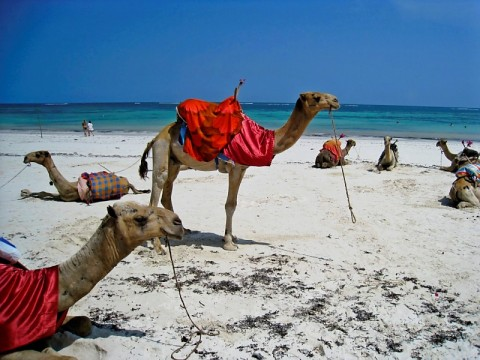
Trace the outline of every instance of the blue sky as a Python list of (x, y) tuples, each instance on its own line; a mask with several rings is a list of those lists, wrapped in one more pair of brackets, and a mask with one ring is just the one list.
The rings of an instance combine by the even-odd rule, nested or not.
[(0, 103), (144, 101), (178, 102), (191, 97), (219, 101), (230, 95), (241, 77), (247, 80), (240, 94), (240, 101), (264, 101), (295, 102), (300, 92), (319, 91), (336, 94), (342, 103), (480, 107), (480, 0), (338, 0), (322, 1), (292, 0), (202, 0), (161, 1), (89, 0), (0, 0)]

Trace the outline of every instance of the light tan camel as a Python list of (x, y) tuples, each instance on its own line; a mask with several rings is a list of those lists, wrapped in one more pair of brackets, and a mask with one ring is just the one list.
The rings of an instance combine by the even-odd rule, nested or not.
[(356, 142), (352, 139), (348, 139), (345, 148), (341, 149), (341, 156), (337, 160), (334, 154), (329, 150), (324, 148), (320, 149), (319, 153), (316, 158), (314, 167), (319, 168), (329, 168), (334, 167), (340, 165), (345, 165), (349, 163), (345, 158), (349, 152), (352, 147), (356, 146)]
[[(174, 182), (180, 170), (182, 165), (193, 169), (207, 171), (218, 171), (229, 174), (229, 182), (227, 199), (225, 204), (226, 216), (226, 222), (223, 249), (236, 251), (237, 247), (234, 243), (235, 238), (233, 234), (233, 217), (237, 204), (237, 197), (240, 185), (248, 166), (240, 164), (233, 165), (219, 159), (217, 164), (215, 160), (208, 162), (202, 162), (194, 159), (183, 151), (182, 145), (177, 141), (181, 125), (181, 119), (176, 122), (172, 123), (163, 128), (159, 133), (147, 146), (143, 154), (139, 171), (141, 177), (145, 179), (148, 169), (146, 159), (150, 150), (153, 150), (152, 191), (150, 201), (150, 206), (157, 206), (161, 194), (161, 203), (165, 208), (174, 211), (171, 198)], [(308, 92), (300, 94), (293, 111), (288, 120), (283, 126), (275, 131), (275, 136), (273, 153), (278, 154), (288, 149), (296, 143), (310, 122), (320, 110), (331, 109), (338, 109), (340, 105), (336, 97), (330, 94), (315, 92)], [(155, 239), (154, 243), (158, 252), (162, 251), (159, 239)]]
[(399, 154), (398, 153), (398, 148), (396, 142), (391, 144), (391, 137), (385, 135), (384, 140), (384, 144), (385, 148), (381, 154), (379, 158), (378, 162), (376, 166), (379, 171), (385, 170), (390, 171), (397, 166)]
[[(43, 166), (47, 169), (51, 181), (60, 194), (58, 196), (45, 192), (33, 193), (24, 188), (21, 192), (21, 197), (34, 197), (46, 199), (54, 199), (61, 200), (66, 202), (79, 201), (80, 197), (77, 186), (77, 182), (71, 182), (66, 180), (57, 168), (54, 163), (50, 153), (47, 151), (37, 151), (27, 154), (24, 158), (24, 164), (36, 163)], [(120, 177), (122, 182), (123, 180), (126, 186), (135, 194), (150, 193), (150, 190), (137, 190), (125, 177)]]
[(447, 145), (447, 139), (440, 139), (436, 144), (437, 147), (440, 147), (446, 158), (451, 162), (451, 166), (441, 166), (440, 169), (446, 171), (451, 172), (455, 172), (461, 167), (469, 163), (473, 163), (474, 164), (478, 163), (479, 159), (479, 153), (472, 149), (466, 147), (460, 152), (456, 154), (452, 153), (449, 149)]
[[(58, 268), (58, 312), (65, 311), (91, 291), (97, 283), (105, 277), (117, 264), (134, 250), (137, 246), (154, 237), (165, 236), (175, 239), (180, 239), (183, 235), (183, 228), (180, 218), (174, 213), (165, 209), (147, 206), (132, 202), (117, 202), (112, 206), (108, 206), (108, 214), (104, 218), (96, 231), (87, 243), (75, 254), (69, 259), (60, 264)], [(76, 359), (55, 354), (52, 349), (47, 348), (46, 353), (29, 350), (17, 351), (0, 357), (3, 360), (22, 359), (54, 360), (63, 359)], [(87, 317), (68, 317), (65, 324), (66, 329), (78, 335), (87, 336), (91, 331), (91, 322)]]
[(453, 182), (449, 193), (450, 197), (455, 203), (457, 208), (476, 207), (480, 207), (480, 187), (473, 182), (468, 179), (464, 177), (460, 177)]

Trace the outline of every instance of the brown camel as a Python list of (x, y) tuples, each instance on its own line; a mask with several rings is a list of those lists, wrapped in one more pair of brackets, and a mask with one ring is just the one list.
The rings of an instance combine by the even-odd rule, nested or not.
[[(153, 150), (152, 191), (150, 201), (150, 206), (157, 206), (161, 194), (161, 203), (165, 208), (174, 211), (171, 199), (174, 182), (180, 170), (182, 165), (193, 169), (207, 171), (218, 171), (229, 174), (229, 182), (227, 199), (225, 204), (226, 216), (226, 222), (223, 249), (236, 251), (237, 247), (234, 243), (235, 238), (233, 234), (233, 216), (236, 208), (238, 191), (246, 170), (249, 167), (238, 163), (234, 165), (220, 159), (216, 159), (209, 162), (202, 162), (193, 158), (183, 151), (183, 146), (177, 141), (182, 121), (177, 118), (177, 122), (172, 123), (163, 128), (152, 141), (148, 143), (143, 154), (139, 171), (141, 177), (145, 179), (148, 169), (146, 159), (150, 150)], [(282, 127), (274, 131), (274, 141), (273, 154), (278, 154), (288, 149), (296, 143), (310, 122), (322, 109), (338, 109), (340, 105), (336, 97), (330, 94), (315, 92), (307, 92), (300, 94), (293, 111), (288, 120)], [(158, 238), (154, 240), (157, 251), (161, 252), (161, 245)]]
[[(132, 202), (117, 202), (112, 206), (108, 206), (108, 214), (104, 218), (96, 231), (87, 243), (75, 254), (69, 259), (58, 265), (58, 312), (60, 313), (68, 309), (91, 291), (97, 283), (107, 275), (117, 264), (134, 250), (137, 246), (154, 237), (165, 236), (179, 240), (183, 235), (183, 226), (177, 215), (169, 210), (142, 205)], [(21, 359), (57, 360), (62, 359), (74, 359), (76, 358), (56, 354), (52, 349), (48, 348), (42, 352), (31, 350), (23, 350), (0, 356), (2, 360)], [(91, 331), (91, 322), (86, 316), (67, 318), (64, 324), (66, 329), (78, 335), (87, 336)]]
[(440, 139), (436, 144), (437, 147), (440, 147), (446, 158), (451, 162), (451, 166), (441, 166), (440, 169), (444, 171), (452, 172), (456, 172), (459, 168), (469, 163), (474, 163), (472, 164), (478, 163), (479, 159), (479, 153), (472, 149), (466, 147), (460, 152), (456, 154), (452, 153), (449, 149), (447, 145), (447, 139)]
[(462, 177), (457, 179), (453, 182), (449, 193), (450, 197), (455, 203), (457, 208), (476, 207), (480, 207), (480, 187), (470, 180), (464, 177)]
[(391, 143), (391, 137), (385, 135), (384, 142), (385, 148), (381, 154), (379, 158), (378, 162), (376, 166), (379, 171), (385, 170), (390, 171), (397, 166), (399, 156), (398, 152), (398, 148), (395, 141), (394, 143)]
[(356, 142), (352, 139), (348, 139), (345, 148), (341, 149), (341, 156), (337, 158), (331, 151), (325, 148), (320, 149), (319, 153), (316, 158), (314, 167), (319, 168), (329, 168), (334, 167), (340, 165), (345, 165), (349, 163), (345, 158), (349, 152), (352, 147), (356, 146)]
[[(36, 163), (44, 166), (47, 170), (51, 181), (60, 194), (58, 196), (45, 192), (33, 193), (24, 188), (21, 192), (21, 197), (36, 197), (46, 199), (56, 199), (67, 202), (78, 201), (80, 200), (80, 196), (78, 192), (77, 182), (71, 182), (66, 180), (56, 167), (50, 153), (47, 151), (37, 151), (27, 154), (24, 158), (24, 164)], [(120, 177), (120, 181), (122, 181), (124, 186), (131, 190), (135, 194), (150, 193), (150, 190), (137, 190), (125, 177)]]

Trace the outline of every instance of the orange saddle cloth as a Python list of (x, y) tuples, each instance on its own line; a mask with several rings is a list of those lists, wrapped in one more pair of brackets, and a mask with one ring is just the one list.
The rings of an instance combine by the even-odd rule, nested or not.
[(178, 105), (177, 110), (178, 115), (187, 125), (187, 130), (183, 150), (197, 160), (207, 162), (213, 160), (240, 130), (242, 127), (242, 122), (243, 118), (240, 103), (232, 96), (219, 103), (214, 103), (196, 99), (189, 99), (184, 101)]

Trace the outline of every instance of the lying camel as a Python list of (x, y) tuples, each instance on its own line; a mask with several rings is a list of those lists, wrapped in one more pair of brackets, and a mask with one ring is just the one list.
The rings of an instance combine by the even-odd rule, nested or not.
[[(51, 292), (47, 294), (45, 289), (42, 294), (37, 294), (41, 299), (52, 296), (57, 298), (58, 302), (56, 309), (51, 309), (51, 318), (46, 319), (47, 315), (43, 314), (42, 321), (55, 325), (57, 315), (64, 316), (69, 308), (90, 292), (98, 282), (102, 279), (123, 259), (133, 251), (136, 247), (152, 237), (167, 236), (179, 240), (183, 235), (183, 226), (178, 216), (169, 210), (142, 205), (132, 202), (117, 202), (112, 206), (108, 206), (108, 213), (104, 218), (96, 231), (87, 243), (75, 254), (71, 258), (48, 270), (58, 272), (58, 288), (49, 285)], [(19, 337), (24, 333), (17, 329), (9, 328), (6, 322), (0, 325), (2, 335), (0, 342), (0, 352), (9, 351), (9, 353), (0, 356), (2, 360), (22, 359), (55, 360), (76, 358), (61, 356), (49, 348), (41, 352), (29, 350), (14, 351), (19, 348), (7, 348), (13, 342), (20, 346), (27, 345), (20, 342)], [(83, 317), (67, 317), (63, 324), (64, 328), (80, 336), (87, 336), (91, 331), (92, 326), (89, 318)], [(19, 272), (25, 273), (39, 271), (45, 271), (47, 269), (31, 270), (24, 270), (0, 263), (0, 277), (5, 284), (9, 284), (9, 278), (5, 278), (5, 274), (9, 271), (15, 272), (15, 278), (10, 277), (11, 293), (7, 291), (2, 293), (2, 298), (10, 295), (16, 299), (16, 288), (15, 281), (18, 277)], [(41, 339), (42, 334), (48, 337), (53, 335), (55, 328), (49, 334), (45, 334), (46, 324), (29, 324), (28, 334), (37, 338), (29, 339), (34, 342)], [(25, 304), (16, 304), (17, 308), (32, 306), (26, 297)], [(8, 344), (3, 343), (5, 338), (15, 338)]]
[[(51, 181), (58, 191), (59, 192), (59, 196), (45, 192), (33, 193), (24, 188), (21, 192), (21, 197), (34, 197), (48, 199), (56, 199), (67, 202), (77, 201), (81, 200), (80, 195), (78, 191), (77, 182), (70, 182), (66, 180), (56, 167), (50, 153), (47, 151), (37, 151), (27, 154), (24, 158), (24, 164), (36, 163), (44, 166), (47, 170)], [(125, 188), (125, 193), (130, 189), (135, 194), (150, 193), (150, 190), (138, 190), (124, 177), (119, 177), (122, 187)]]
[[(234, 242), (236, 238), (233, 234), (233, 217), (237, 204), (237, 197), (240, 185), (246, 170), (249, 166), (238, 162), (234, 164), (219, 158), (206, 162), (195, 159), (183, 151), (183, 147), (178, 140), (182, 122), (181, 119), (164, 127), (152, 141), (148, 143), (142, 157), (139, 172), (141, 178), (145, 179), (148, 171), (148, 165), (146, 161), (149, 151), (153, 150), (152, 191), (150, 201), (150, 206), (157, 206), (161, 194), (161, 203), (165, 208), (174, 211), (171, 199), (174, 181), (177, 177), (182, 165), (198, 170), (207, 171), (218, 171), (229, 174), (229, 182), (227, 199), (225, 204), (226, 222), (223, 249), (232, 251), (238, 249)], [(273, 155), (278, 154), (288, 149), (296, 143), (310, 122), (321, 110), (330, 109), (338, 109), (340, 105), (336, 97), (330, 94), (315, 92), (301, 93), (296, 103), (294, 109), (287, 122), (280, 128), (274, 131), (273, 150)], [(154, 239), (158, 253), (162, 251), (159, 239)]]
[(314, 167), (319, 168), (329, 168), (334, 167), (340, 165), (345, 165), (349, 163), (345, 158), (349, 152), (352, 147), (356, 146), (356, 142), (352, 139), (348, 139), (346, 145), (344, 149), (340, 149), (340, 143), (338, 146), (337, 153), (339, 148), (341, 155), (339, 156), (335, 153), (328, 149), (328, 143), (332, 141), (331, 139), (324, 143), (324, 147), (320, 151), (316, 158)]
[(457, 178), (452, 184), (449, 194), (451, 199), (455, 202), (457, 208), (476, 207), (480, 207), (480, 165), (470, 164), (459, 169), (456, 174)]
[(384, 140), (384, 144), (385, 148), (381, 154), (376, 166), (379, 171), (385, 170), (390, 171), (397, 166), (399, 156), (398, 152), (398, 148), (395, 141), (394, 143), (391, 143), (391, 137), (385, 135)]
[(465, 165), (469, 163), (475, 164), (479, 162), (479, 153), (476, 151), (467, 147), (466, 147), (460, 152), (456, 154), (452, 153), (448, 148), (446, 139), (440, 139), (436, 144), (437, 147), (440, 147), (446, 158), (451, 162), (451, 166), (441, 166), (440, 169), (444, 171), (452, 172), (456, 172), (460, 168)]

